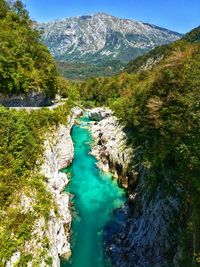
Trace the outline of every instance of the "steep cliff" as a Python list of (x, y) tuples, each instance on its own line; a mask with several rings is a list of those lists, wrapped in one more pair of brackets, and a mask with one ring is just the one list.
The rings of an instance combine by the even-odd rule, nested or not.
[[(118, 178), (119, 184), (128, 189), (128, 203), (114, 214), (122, 219), (113, 220), (106, 226), (105, 235), (106, 251), (111, 258), (114, 266), (119, 267), (126, 267), (173, 266), (179, 266), (180, 250), (179, 235), (185, 222), (180, 210), (186, 208), (181, 198), (182, 189), (174, 185), (172, 194), (166, 191), (166, 188), (170, 188), (172, 178), (172, 174), (168, 169), (164, 173), (165, 179), (157, 187), (153, 188), (150, 186), (151, 176), (151, 172), (148, 166), (143, 166), (140, 162), (140, 157), (142, 152), (140, 148), (134, 149), (130, 147), (127, 143), (128, 138), (122, 126), (111, 112), (107, 112), (107, 117), (103, 116), (99, 122), (95, 122), (92, 126), (92, 134), (97, 144), (93, 148), (92, 153), (100, 160), (99, 167), (107, 171), (109, 170)], [(101, 112), (97, 109), (91, 111), (91, 114)]]
[(93, 136), (96, 142), (92, 149), (92, 154), (99, 160), (99, 167), (105, 171), (111, 171), (115, 177), (117, 177), (120, 185), (126, 188), (130, 186), (129, 178), (132, 177), (132, 172), (129, 165), (131, 161), (133, 155), (133, 151), (127, 144), (126, 134), (123, 131), (123, 127), (118, 122), (117, 117), (113, 116), (111, 110), (107, 109), (97, 108), (90, 111), (89, 115), (91, 119), (100, 122), (92, 124), (91, 131)]
[(37, 92), (29, 92), (31, 93), (16, 95), (8, 96), (1, 93), (0, 94), (0, 104), (5, 106), (12, 107), (35, 107), (46, 106), (51, 104), (51, 102), (50, 98), (46, 96), (45, 92), (41, 93)]
[(42, 172), (47, 179), (47, 185), (49, 190), (52, 194), (56, 205), (58, 214), (55, 213), (55, 210), (51, 210), (51, 214), (50, 219), (48, 222), (47, 236), (50, 244), (49, 249), (49, 254), (52, 258), (52, 266), (60, 266), (60, 257), (69, 257), (71, 253), (70, 250), (70, 245), (68, 241), (69, 232), (71, 223), (71, 217), (69, 207), (69, 196), (67, 193), (63, 193), (64, 188), (68, 182), (67, 175), (59, 170), (70, 165), (73, 159), (74, 154), (74, 150), (73, 145), (70, 134), (71, 124), (67, 127), (63, 125), (60, 125), (58, 130), (55, 135), (50, 136), (45, 143), (45, 160), (42, 166)]
[[(30, 259), (26, 259), (27, 263), (27, 266), (45, 266), (60, 267), (60, 257), (68, 258), (71, 254), (69, 240), (68, 242), (69, 231), (71, 223), (71, 217), (69, 207), (69, 195), (63, 192), (64, 188), (68, 184), (68, 179), (65, 173), (60, 172), (60, 169), (69, 166), (73, 159), (74, 153), (73, 143), (70, 136), (70, 130), (74, 122), (73, 117), (70, 117), (68, 126), (60, 125), (51, 132), (46, 134), (46, 139), (44, 145), (44, 159), (41, 167), (41, 174), (45, 177), (44, 186), (49, 193), (54, 203), (47, 218), (43, 217), (38, 217), (33, 226), (30, 240), (25, 244), (24, 251), (18, 251), (14, 253), (10, 260), (6, 265), (8, 267), (18, 266), (24, 256), (31, 254)], [(34, 209), (35, 209), (36, 197), (36, 192), (33, 192), (31, 196), (24, 194), (21, 198), (20, 209), (21, 207), (23, 213), (27, 213)]]
[[(129, 203), (118, 212), (122, 213), (125, 219), (121, 224), (111, 222), (111, 223), (108, 227), (118, 227), (116, 232), (112, 233), (112, 237), (106, 241), (106, 249), (108, 254), (112, 259), (114, 266), (127, 267), (141, 267), (180, 266), (179, 262), (181, 255), (179, 236), (185, 221), (183, 215), (181, 215), (181, 209), (185, 209), (184, 203), (180, 201), (181, 197), (181, 191), (179, 187), (175, 192), (173, 196), (167, 196), (163, 188), (164, 184), (160, 184), (153, 193), (147, 186), (147, 182), (144, 181), (148, 176), (147, 172), (141, 167), (141, 172), (137, 178), (137, 184), (136, 188), (132, 193)], [(171, 180), (166, 177), (167, 181)], [(166, 173), (166, 176), (171, 174)]]

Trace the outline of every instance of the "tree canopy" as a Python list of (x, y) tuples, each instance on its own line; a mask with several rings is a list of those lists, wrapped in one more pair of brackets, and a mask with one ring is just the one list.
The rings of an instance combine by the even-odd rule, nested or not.
[(30, 20), (29, 16), (22, 2), (18, 0), (12, 3), (8, 4), (8, 2), (4, 0), (0, 0), (0, 81), (1, 79), (0, 88), (0, 93), (11, 96), (12, 95), (18, 95), (34, 91), (39, 92), (45, 92), (48, 96), (53, 97), (58, 89), (57, 80), (59, 79), (54, 61), (46, 47), (41, 42), (39, 33), (34, 26), (34, 22)]

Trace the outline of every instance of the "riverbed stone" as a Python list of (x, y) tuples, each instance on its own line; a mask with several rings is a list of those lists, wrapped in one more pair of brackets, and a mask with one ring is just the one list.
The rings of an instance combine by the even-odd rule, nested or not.
[(83, 110), (79, 107), (75, 107), (71, 109), (72, 114), (76, 116), (77, 117), (81, 117), (83, 114)]

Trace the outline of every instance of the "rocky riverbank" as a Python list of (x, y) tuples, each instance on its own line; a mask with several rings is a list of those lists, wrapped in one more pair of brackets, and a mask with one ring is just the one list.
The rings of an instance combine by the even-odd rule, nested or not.
[[(25, 245), (24, 250), (26, 254), (31, 253), (33, 258), (27, 263), (27, 267), (37, 266), (46, 267), (48, 262), (50, 262), (52, 267), (60, 267), (60, 257), (70, 257), (70, 245), (68, 239), (71, 222), (71, 216), (69, 208), (69, 195), (63, 192), (64, 187), (67, 185), (68, 181), (67, 175), (59, 171), (61, 168), (66, 167), (72, 162), (74, 151), (73, 144), (70, 135), (70, 129), (74, 121), (72, 121), (68, 126), (60, 125), (50, 133), (47, 133), (44, 144), (44, 159), (41, 168), (41, 174), (45, 176), (46, 180), (44, 184), (47, 191), (51, 193), (52, 199), (54, 204), (50, 211), (48, 221), (43, 217), (39, 217), (34, 223), (32, 230), (32, 237)], [(25, 213), (33, 211), (36, 200), (36, 195), (33, 191), (31, 196), (27, 196), (24, 192), (21, 198), (21, 203), (19, 203), (20, 209)], [(23, 254), (19, 251), (14, 253), (9, 262), (7, 262), (6, 267), (14, 267), (20, 261)]]
[(47, 179), (47, 184), (48, 190), (52, 193), (57, 209), (58, 215), (52, 208), (50, 218), (48, 222), (48, 227), (46, 231), (47, 237), (49, 240), (49, 249), (48, 253), (52, 260), (52, 267), (60, 267), (60, 258), (64, 258), (68, 259), (71, 255), (71, 251), (70, 247), (69, 238), (71, 224), (71, 220), (72, 220), (69, 206), (70, 200), (69, 201), (70, 195), (63, 191), (65, 187), (69, 181), (66, 173), (60, 172), (60, 170), (67, 167), (72, 163), (74, 156), (74, 148), (73, 143), (71, 137), (71, 129), (75, 123), (75, 118), (82, 115), (82, 109), (76, 107), (71, 110), (71, 114), (68, 118), (68, 122), (67, 126), (60, 124), (56, 132), (47, 137), (44, 146), (45, 146), (44, 159), (45, 159), (41, 169), (42, 173)]
[(60, 172), (60, 169), (67, 167), (71, 164), (74, 156), (74, 150), (73, 145), (70, 134), (70, 130), (72, 125), (72, 120), (69, 126), (60, 125), (55, 135), (50, 136), (45, 142), (45, 155), (44, 153), (45, 160), (42, 166), (42, 172), (47, 179), (47, 184), (48, 190), (52, 193), (57, 209), (58, 214), (52, 209), (50, 213), (50, 218), (48, 222), (47, 235), (50, 244), (49, 249), (49, 255), (53, 259), (52, 266), (60, 266), (60, 257), (68, 258), (71, 254), (69, 241), (68, 240), (71, 223), (71, 216), (69, 206), (69, 195), (63, 191), (68, 182), (67, 174)]
[[(152, 190), (151, 183), (151, 172), (149, 168), (143, 166), (140, 162), (140, 154), (142, 153), (139, 148), (133, 149), (127, 145), (127, 137), (122, 126), (109, 110), (105, 109), (102, 114), (102, 109), (94, 109), (89, 112), (89, 116), (97, 121), (90, 127), (95, 140), (95, 144), (92, 150), (92, 154), (99, 160), (99, 167), (106, 171), (110, 171), (118, 178), (119, 184), (126, 188), (129, 198), (129, 202), (116, 212), (115, 216), (121, 219), (114, 220), (106, 226), (105, 233), (106, 250), (112, 261), (114, 267), (160, 267), (179, 266), (180, 250), (178, 242), (178, 235), (184, 222), (182, 216), (179, 216), (181, 208), (180, 196), (182, 191), (177, 186), (174, 191), (173, 196), (167, 195), (165, 189), (169, 188), (169, 184), (172, 179), (170, 170), (166, 170), (160, 175), (164, 176), (163, 182)], [(137, 161), (137, 165), (133, 166)]]
[(92, 124), (91, 129), (92, 134), (94, 138), (95, 142), (91, 153), (99, 160), (98, 164), (99, 168), (105, 171), (112, 171), (113, 176), (117, 178), (120, 185), (125, 188), (129, 188), (131, 186), (135, 186), (132, 184), (133, 178), (133, 173), (130, 165), (133, 155), (133, 149), (127, 145), (127, 138), (122, 125), (120, 125), (116, 117), (112, 115), (112, 111), (108, 109), (97, 108), (89, 111), (89, 116), (91, 120), (95, 120), (96, 122)]

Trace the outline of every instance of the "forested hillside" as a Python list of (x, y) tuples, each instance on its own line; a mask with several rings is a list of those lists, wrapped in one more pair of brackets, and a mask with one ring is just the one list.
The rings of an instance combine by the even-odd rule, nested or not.
[[(135, 73), (139, 72), (143, 70), (146, 70), (151, 68), (166, 56), (168, 56), (170, 52), (174, 50), (180, 42), (180, 40), (169, 45), (167, 45), (159, 46), (154, 49), (145, 55), (146, 56), (141, 56), (133, 60), (128, 63), (124, 70), (125, 71), (129, 73)], [(191, 43), (197, 42), (197, 44), (200, 40), (200, 27), (198, 27), (187, 34), (181, 39)]]
[[(124, 72), (112, 78), (91, 79), (82, 83), (80, 90), (82, 98), (86, 101), (88, 105), (109, 105), (123, 124), (129, 134), (130, 142), (135, 149), (139, 147), (141, 152), (140, 160), (136, 159), (134, 163), (136, 174), (138, 164), (141, 163), (149, 170), (144, 180), (143, 189), (148, 190), (152, 199), (155, 197), (156, 189), (160, 185), (165, 193), (166, 197), (172, 197), (176, 195), (178, 190), (182, 197), (178, 200), (182, 203), (182, 210), (179, 218), (184, 218), (184, 222), (180, 225), (177, 217), (177, 241), (179, 246), (182, 250), (180, 266), (198, 266), (200, 251), (200, 232), (199, 228), (200, 214), (200, 203), (199, 199), (200, 183), (199, 177), (200, 169), (200, 103), (199, 99), (200, 91), (200, 58), (199, 27), (180, 40), (170, 45), (157, 48), (145, 56), (137, 59), (129, 64), (127, 68), (128, 73)], [(146, 64), (150, 57), (155, 57), (160, 59), (145, 70), (140, 69), (141, 66)]]
[(32, 92), (44, 93), (52, 99), (59, 88), (58, 83), (58, 75), (56, 69), (55, 63), (48, 50), (40, 41), (40, 36), (37, 30), (33, 29), (33, 23), (30, 19), (21, 1), (16, 1), (9, 5), (6, 0), (0, 0), (0, 75), (0, 94), (11, 96), (14, 95), (26, 94)]
[[(58, 217), (58, 208), (54, 199), (47, 186), (46, 178), (42, 175), (40, 169), (43, 162), (44, 142), (48, 133), (55, 132), (60, 123), (65, 124), (69, 113), (70, 105), (62, 105), (55, 110), (43, 109), (31, 112), (10, 110), (5, 107), (0, 107), (0, 217), (0, 266), (27, 266), (28, 262), (34, 262), (32, 266), (40, 266), (41, 261), (45, 261), (45, 266), (52, 266), (52, 258), (48, 256), (49, 240), (41, 227), (38, 223), (44, 220), (44, 225), (46, 228), (50, 217), (50, 210), (55, 212)], [(9, 97), (16, 95), (23, 95), (32, 92), (45, 93), (47, 97), (54, 97), (55, 93), (66, 84), (57, 74), (55, 63), (46, 47), (39, 41), (40, 37), (37, 31), (32, 29), (33, 24), (28, 15), (21, 1), (16, 1), (12, 4), (8, 5), (7, 1), (0, 0), (0, 101), (3, 94)], [(38, 242), (36, 247), (32, 249), (34, 242)], [(40, 236), (38, 236), (36, 229), (40, 231)]]
[(123, 63), (118, 60), (112, 60), (108, 61), (108, 60), (103, 62), (103, 61), (99, 64), (92, 64), (77, 62), (69, 62), (57, 61), (57, 64), (58, 72), (64, 77), (71, 80), (79, 81), (100, 76), (101, 77), (108, 77), (112, 76), (117, 73), (126, 66), (126, 63)]

